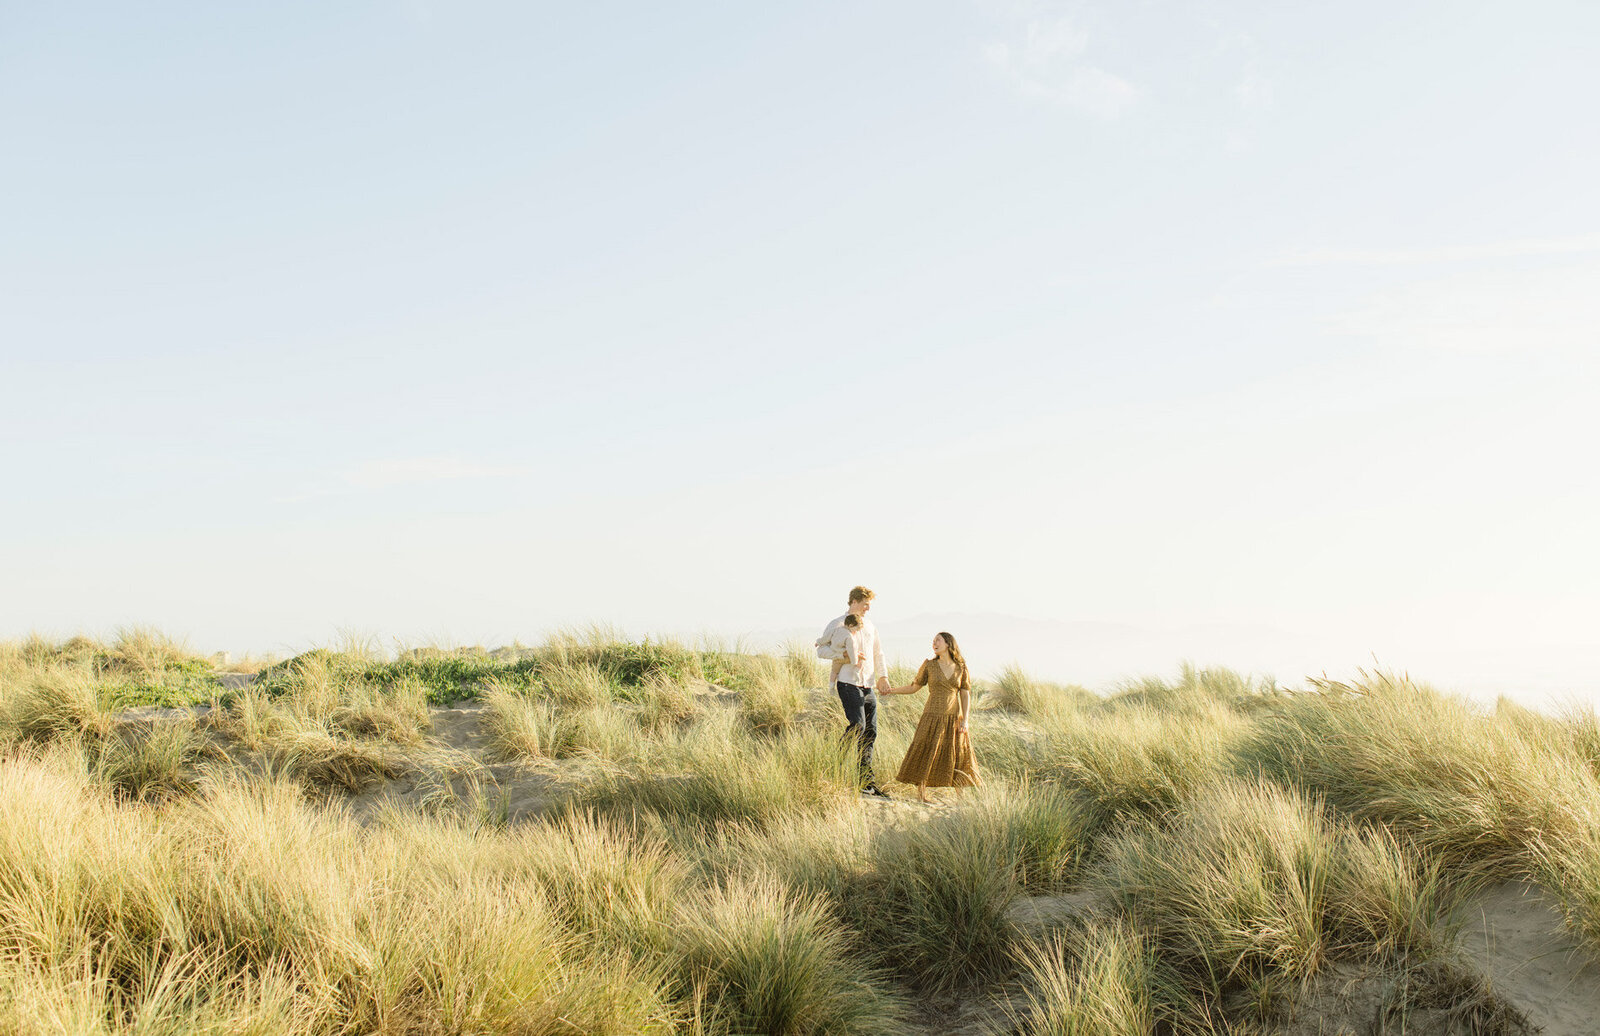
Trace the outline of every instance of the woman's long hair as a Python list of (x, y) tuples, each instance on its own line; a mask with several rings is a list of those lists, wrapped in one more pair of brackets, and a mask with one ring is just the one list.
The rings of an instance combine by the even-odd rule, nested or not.
[(957, 684), (968, 682), (962, 678), (967, 677), (967, 664), (953, 635), (942, 631), (937, 634), (946, 644), (948, 657), (957, 665)]

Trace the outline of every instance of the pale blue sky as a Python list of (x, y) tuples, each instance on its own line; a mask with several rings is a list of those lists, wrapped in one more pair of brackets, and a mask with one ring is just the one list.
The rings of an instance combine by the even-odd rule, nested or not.
[[(857, 3), (844, 4), (0, 4), (0, 434), (9, 478), (0, 524), (0, 636), (155, 623), (206, 649), (293, 649), (345, 627), (407, 637), (509, 641), (568, 621), (730, 634), (821, 624), (855, 581), (876, 586), (883, 617), (967, 611), (1172, 628), (1207, 624), (1285, 630), (1293, 652), (1240, 647), (1235, 665), (1341, 669), (1378, 659), (1472, 690), (1530, 687), (1598, 692), (1600, 554), (1592, 441), (1600, 441), (1600, 143), (1591, 130), (1600, 83), (1600, 9), (1589, 3)], [(1170, 668), (1176, 658), (1129, 657), (1128, 672)]]

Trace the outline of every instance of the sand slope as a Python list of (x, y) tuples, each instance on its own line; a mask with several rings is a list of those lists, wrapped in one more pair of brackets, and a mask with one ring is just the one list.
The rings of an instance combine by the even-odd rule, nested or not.
[(1545, 1036), (1592, 1036), (1600, 1031), (1600, 962), (1586, 952), (1566, 926), (1553, 897), (1546, 891), (1524, 882), (1507, 882), (1474, 899), (1465, 910), (1460, 948), (1466, 960), (1488, 980), (1493, 992), (1516, 1005)]

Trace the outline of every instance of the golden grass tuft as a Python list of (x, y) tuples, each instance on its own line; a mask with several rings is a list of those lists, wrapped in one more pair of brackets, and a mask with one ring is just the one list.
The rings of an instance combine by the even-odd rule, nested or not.
[(638, 691), (641, 704), (639, 714), (640, 722), (647, 730), (656, 731), (683, 727), (701, 715), (701, 709), (694, 689), (688, 681), (672, 679), (660, 675), (647, 678)]
[(0, 700), (0, 741), (15, 740), (43, 743), (60, 738), (83, 738), (97, 740), (109, 737), (114, 728), (113, 713), (103, 703), (100, 687), (94, 677), (82, 670), (47, 668), (28, 671), (7, 684)]
[(541, 670), (540, 678), (550, 698), (565, 708), (593, 708), (611, 703), (615, 696), (615, 690), (611, 682), (594, 663), (583, 661), (558, 661)]
[(105, 665), (112, 670), (135, 676), (154, 677), (175, 666), (205, 663), (188, 646), (186, 641), (177, 639), (151, 627), (131, 626), (118, 628), (116, 635), (105, 655)]
[(1093, 921), (1084, 928), (1057, 933), (1038, 943), (1030, 943), (1018, 950), (1018, 960), (1028, 980), (1020, 999), (1006, 1005), (1017, 1036), (1146, 1036), (1156, 1028), (1159, 956), (1144, 934), (1124, 921)]
[(330, 724), (350, 737), (378, 740), (405, 745), (418, 745), (430, 724), (426, 689), (414, 678), (405, 678), (383, 692), (364, 684), (356, 684), (329, 714)]
[(267, 749), (273, 765), (314, 789), (337, 789), (352, 793), (359, 793), (400, 774), (401, 768), (383, 747), (333, 735), (317, 729), (301, 729), (268, 742)]
[(782, 659), (763, 657), (756, 662), (747, 687), (739, 692), (741, 714), (751, 729), (759, 733), (772, 734), (788, 729), (799, 716), (805, 701), (805, 687), (797, 668)]
[(1040, 719), (1056, 718), (1099, 701), (1092, 693), (1077, 685), (1062, 685), (1034, 679), (1019, 666), (1013, 663), (1003, 668), (998, 677), (979, 693), (975, 691), (975, 707), (1002, 710)]
[(535, 759), (546, 757), (555, 744), (555, 728), (558, 722), (555, 711), (545, 704), (531, 700), (523, 691), (495, 681), (483, 693), (485, 723), (488, 728), (491, 758), (502, 760)]

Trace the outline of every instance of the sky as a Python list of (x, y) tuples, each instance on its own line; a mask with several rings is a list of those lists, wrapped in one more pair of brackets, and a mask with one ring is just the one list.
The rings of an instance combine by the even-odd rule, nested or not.
[[(1600, 7), (1587, 2), (1286, 4), (1261, 2), (494, 3), (0, 3), (0, 638), (154, 625), (206, 650), (291, 652), (350, 631), (413, 642), (502, 643), (592, 621), (634, 632), (760, 637), (823, 625), (858, 582), (879, 592), (874, 616), (911, 636), (923, 618), (971, 616), (971, 628), (1033, 630), (1033, 640), (980, 635), (966, 649), (980, 673), (1014, 660), (1056, 679), (1090, 682), (1176, 669), (1180, 654), (1292, 679), (1379, 664), (1473, 694), (1600, 699), (1600, 486), (1593, 457), (1600, 438), (1600, 149)], [(1077, 662), (1051, 635), (1101, 623), (1136, 632), (1121, 655)]]

